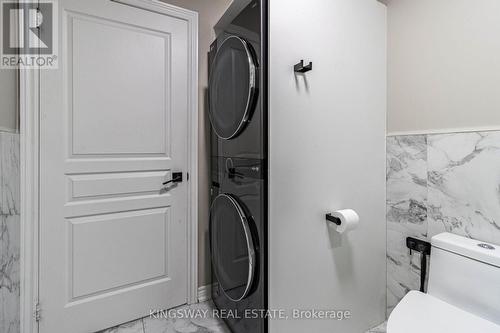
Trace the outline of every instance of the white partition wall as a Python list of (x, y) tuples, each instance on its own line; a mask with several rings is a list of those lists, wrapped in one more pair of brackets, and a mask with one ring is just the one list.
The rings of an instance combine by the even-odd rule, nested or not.
[[(386, 68), (386, 7), (375, 0), (271, 0), (270, 5), (270, 187), (269, 226), (270, 260), (269, 264), (270, 286), (269, 305), (271, 309), (286, 309), (291, 316), (293, 309), (349, 310), (352, 318), (342, 320), (315, 320), (309, 319), (271, 320), (270, 331), (274, 333), (300, 333), (304, 332), (325, 333), (361, 333), (385, 320), (386, 267), (385, 260), (385, 152)], [(360, 216), (360, 226), (341, 238), (325, 220), (325, 212), (343, 208), (353, 208)], [(302, 59), (313, 62), (313, 70), (305, 74), (293, 75), (293, 65)]]

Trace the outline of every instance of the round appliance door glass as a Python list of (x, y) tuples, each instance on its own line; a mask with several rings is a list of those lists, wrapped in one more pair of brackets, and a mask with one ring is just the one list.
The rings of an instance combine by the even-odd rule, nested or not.
[(255, 271), (255, 252), (253, 239), (249, 225), (243, 209), (236, 199), (232, 196), (227, 194), (221, 194), (212, 202), (210, 221), (211, 253), (214, 272), (219, 283), (219, 286), (227, 297), (233, 301), (239, 301), (245, 298), (250, 291), (254, 277)]
[(251, 47), (246, 41), (236, 36), (231, 36), (223, 41), (216, 54), (212, 64), (209, 81), (209, 115), (212, 126), (216, 134), (223, 139), (231, 139), (237, 136), (244, 128), (251, 115), (255, 104), (257, 87), (256, 72), (256, 64)]

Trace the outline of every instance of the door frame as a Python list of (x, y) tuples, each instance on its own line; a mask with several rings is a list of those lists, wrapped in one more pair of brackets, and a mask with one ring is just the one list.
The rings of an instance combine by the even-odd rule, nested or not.
[[(39, 293), (39, 188), (39, 150), (40, 74), (39, 70), (21, 70), (20, 77), (20, 136), (21, 216), (20, 275), (21, 279), (20, 308), (21, 333), (38, 333), (38, 328), (37, 314), (43, 316), (43, 309), (39, 311), (38, 297)], [(198, 282), (198, 111), (198, 13), (182, 8), (155, 0), (106, 0), (134, 7), (140, 10), (145, 10), (185, 20), (188, 26), (188, 130), (187, 134), (188, 138), (188, 203), (187, 230), (188, 234), (187, 251), (188, 257), (187, 270), (188, 285), (187, 300), (189, 304), (198, 302)]]

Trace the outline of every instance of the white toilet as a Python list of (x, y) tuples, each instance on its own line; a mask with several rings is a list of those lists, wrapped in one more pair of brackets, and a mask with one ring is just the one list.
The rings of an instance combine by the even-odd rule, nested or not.
[(461, 333), (477, 332), (486, 333), (500, 333), (500, 247), (448, 233), (443, 233), (432, 237), (432, 246), (428, 287), (427, 294), (416, 291), (409, 292), (394, 309), (388, 320), (387, 333), (442, 333), (446, 332)]

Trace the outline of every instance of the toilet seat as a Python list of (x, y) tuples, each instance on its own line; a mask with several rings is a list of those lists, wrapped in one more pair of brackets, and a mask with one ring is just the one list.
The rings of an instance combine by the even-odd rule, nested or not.
[(407, 294), (395, 308), (389, 318), (387, 329), (387, 333), (441, 333), (445, 332), (462, 333), (478, 332), (485, 333), (500, 333), (500, 326), (458, 308), (430, 295), (416, 291), (412, 291)]

